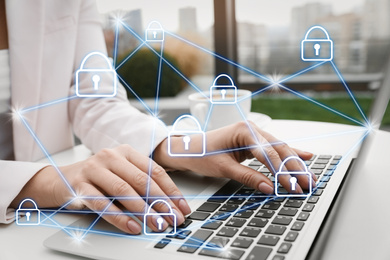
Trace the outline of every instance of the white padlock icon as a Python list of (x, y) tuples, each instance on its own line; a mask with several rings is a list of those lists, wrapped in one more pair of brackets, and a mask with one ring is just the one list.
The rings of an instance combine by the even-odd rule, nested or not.
[[(31, 225), (39, 225), (40, 223), (40, 211), (37, 206), (37, 205), (34, 200), (30, 199), (24, 199), (19, 205), (19, 207), (16, 212), (16, 224), (19, 225), (26, 225), (24, 226)], [(34, 207), (32, 208), (23, 208), (23, 205), (27, 202), (28, 202), (32, 203)], [(24, 214), (25, 218), (21, 218)]]
[[(278, 172), (276, 173), (275, 178), (275, 194), (279, 197), (307, 197), (311, 195), (312, 191), (312, 180), (311, 173), (309, 172), (305, 163), (302, 159), (296, 156), (291, 156), (287, 158), (281, 163), (281, 164)], [(279, 178), (282, 176), (286, 176), (284, 175), (288, 175), (290, 176), (289, 181), (290, 185), (290, 189), (294, 192), (297, 184), (297, 177), (295, 176), (302, 176), (302, 175), (308, 178), (309, 188), (307, 193), (298, 194), (296, 193), (279, 193), (279, 183), (280, 185)], [(295, 171), (287, 172), (283, 171), (283, 169), (289, 160), (295, 160), (299, 161), (299, 163), (303, 165), (304, 169), (304, 171)]]
[(156, 21), (151, 21), (153, 22), (150, 22), (146, 30), (145, 31), (145, 40), (148, 42), (160, 42), (164, 41), (164, 31), (160, 23)]
[[(164, 233), (162, 229), (162, 226), (164, 221), (163, 217), (171, 217), (173, 220), (173, 224), (172, 231), (169, 232), (170, 236), (176, 234), (176, 224), (177, 226), (176, 216), (173, 212), (172, 208), (167, 201), (159, 199), (154, 201), (150, 204), (150, 205), (147, 212), (144, 216), (144, 223), (143, 221), (144, 229), (144, 234), (147, 235), (160, 235)], [(150, 212), (154, 204), (156, 204), (157, 203), (162, 203), (166, 205), (169, 209), (169, 212), (165, 213), (159, 213), (161, 212), (156, 213), (152, 213)], [(151, 218), (151, 221), (155, 220), (156, 222), (157, 223), (152, 223), (162, 232), (150, 232), (147, 227), (148, 219)]]
[[(215, 79), (212, 86), (210, 88), (210, 102), (213, 104), (235, 104), (237, 101), (237, 87), (235, 86), (233, 81), (229, 75), (225, 74), (219, 74)], [(231, 84), (229, 85), (217, 85), (217, 80), (222, 77), (226, 77), (229, 80)]]
[[(169, 133), (168, 138), (168, 155), (175, 157), (200, 157), (205, 155), (206, 149), (206, 137), (205, 132), (201, 130), (201, 126), (196, 118), (190, 115), (181, 115), (175, 122), (172, 127), (172, 129)], [(191, 120), (194, 124), (194, 130), (177, 130), (178, 125), (182, 120), (187, 118)], [(173, 147), (172, 142), (172, 137), (177, 136), (182, 138), (183, 143), (182, 147), (179, 146)], [(195, 144), (191, 136), (196, 134), (200, 134), (201, 138), (200, 143)]]
[[(75, 92), (78, 97), (112, 97), (116, 96), (117, 92), (117, 76), (116, 72), (113, 68), (112, 64), (106, 55), (102, 53), (98, 52), (91, 52), (82, 61), (79, 69), (76, 73), (76, 81)], [(107, 68), (85, 68), (85, 64), (88, 60), (95, 56), (97, 56), (102, 58), (107, 66)], [(82, 84), (81, 81), (86, 81), (85, 86), (81, 87)], [(100, 85), (105, 84), (104, 87)], [(107, 82), (109, 84), (107, 87)]]
[[(333, 58), (333, 42), (330, 38), (328, 32), (323, 27), (319, 26), (312, 26), (307, 32), (304, 39), (301, 43), (301, 59), (304, 61), (331, 61)], [(314, 30), (321, 30), (327, 38), (309, 38), (310, 33)]]

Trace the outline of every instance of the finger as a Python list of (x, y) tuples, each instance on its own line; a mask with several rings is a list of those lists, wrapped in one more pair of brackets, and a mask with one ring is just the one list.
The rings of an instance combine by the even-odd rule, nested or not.
[(267, 177), (260, 173), (248, 167), (244, 166), (237, 162), (232, 165), (226, 166), (224, 170), (228, 178), (233, 179), (247, 186), (261, 191), (266, 194), (273, 194), (274, 190), (272, 181), (270, 181)]
[(314, 154), (310, 152), (304, 151), (301, 150), (296, 148), (292, 148), (299, 157), (304, 160), (310, 160), (314, 155)]
[(140, 234), (142, 229), (140, 225), (133, 219), (125, 214), (116, 206), (100, 192), (96, 188), (90, 184), (85, 183), (81, 187), (83, 194), (88, 194), (88, 197), (95, 197), (92, 199), (83, 199), (83, 204), (87, 206), (90, 209), (98, 213), (98, 214), (102, 214), (102, 218), (106, 220), (109, 223), (115, 226), (121, 230), (127, 233), (134, 234)]
[(150, 167), (152, 171), (150, 171), (152, 179), (157, 183), (164, 193), (168, 195), (176, 206), (178, 207), (183, 215), (187, 215), (191, 213), (191, 210), (188, 204), (183, 195), (169, 176), (164, 169), (155, 162), (149, 158), (137, 152), (129, 146), (122, 146), (117, 149), (124, 150), (123, 153), (125, 155), (126, 159), (132, 163), (137, 167), (144, 172), (149, 173)]
[[(123, 157), (119, 157), (112, 161), (109, 167), (114, 172), (122, 179), (126, 182), (139, 194), (146, 196), (148, 186), (149, 188), (149, 198), (148, 200), (149, 204), (153, 201), (157, 199), (162, 199), (168, 203), (172, 208), (173, 212), (176, 216), (176, 223), (174, 223), (175, 219), (173, 217), (165, 219), (172, 225), (181, 225), (185, 219), (183, 214), (178, 208), (162, 190), (156, 183), (153, 179), (149, 178), (148, 174), (139, 169), (134, 165), (128, 161)], [(158, 212), (170, 212), (170, 210), (167, 206), (162, 203), (157, 203), (153, 208)]]
[[(299, 174), (292, 176), (297, 178), (298, 182), (295, 186), (297, 188), (293, 192), (291, 182), (291, 176), (287, 175), (280, 176), (280, 182), (289, 192), (293, 193), (294, 192), (299, 193), (302, 191), (301, 187), (304, 187), (305, 189), (309, 189), (309, 182), (311, 182), (313, 188), (316, 180), (315, 175), (313, 181), (313, 174), (310, 174), (312, 178), (308, 179), (306, 175)], [(284, 162), (288, 158), (292, 156), (298, 156), (294, 149), (293, 149), (285, 143), (279, 140), (270, 134), (264, 131), (263, 135), (271, 144), (283, 160)], [(288, 160), (285, 165), (287, 169), (282, 169), (293, 174), (294, 171), (303, 172), (307, 171), (307, 168), (301, 163), (305, 163), (297, 160)], [(313, 156), (310, 154), (310, 158)]]
[[(139, 195), (126, 181), (122, 179), (118, 176), (106, 169), (102, 169), (102, 170), (94, 172), (94, 177), (89, 180), (96, 185), (101, 189), (107, 194), (114, 197), (128, 210), (132, 213), (141, 221), (143, 221), (143, 217), (145, 210), (148, 206), (145, 202)], [(150, 227), (153, 231), (161, 231), (156, 221), (152, 221), (152, 218), (146, 225)], [(164, 230), (168, 227), (168, 223), (165, 220), (162, 224)], [(156, 213), (152, 208), (150, 213)]]

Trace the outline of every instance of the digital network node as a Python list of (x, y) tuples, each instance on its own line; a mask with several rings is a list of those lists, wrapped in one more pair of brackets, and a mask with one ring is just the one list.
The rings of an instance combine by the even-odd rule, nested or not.
[[(210, 88), (210, 102), (213, 104), (235, 104), (237, 101), (237, 87), (235, 86), (233, 81), (229, 75), (225, 74), (219, 74), (215, 79), (212, 86)], [(217, 81), (222, 77), (224, 77), (229, 80), (231, 84), (229, 85), (217, 85)]]
[[(100, 52), (91, 52), (85, 57), (81, 63), (80, 68), (76, 72), (76, 87), (76, 95), (79, 97), (112, 97), (116, 96), (117, 92), (117, 77), (116, 70), (113, 69), (112, 64), (106, 55)], [(86, 62), (94, 57), (99, 57), (105, 60), (107, 67), (105, 68), (86, 68)], [(88, 89), (79, 87), (83, 81), (87, 81), (90, 88)], [(102, 84), (105, 87), (101, 87)]]
[[(195, 85), (168, 61), (163, 58), (163, 47), (159, 53), (149, 44), (163, 42), (166, 35), (182, 41), (219, 59), (269, 83), (270, 85), (252, 93), (252, 97), (272, 88), (275, 84), (295, 95), (330, 111), (363, 127), (370, 125), (367, 119), (333, 61), (333, 42), (330, 38), (328, 33), (322, 26), (314, 26), (309, 29), (301, 43), (301, 59), (305, 61), (320, 62), (276, 82), (259, 73), (215, 53), (170, 32), (164, 30), (160, 23), (156, 21), (150, 22), (145, 31), (145, 38), (141, 37), (130, 27), (122, 21), (118, 21), (115, 30), (114, 55), (114, 62), (117, 58), (119, 27), (121, 26), (140, 42), (140, 46), (123, 61), (127, 62), (142, 45), (148, 48), (159, 58), (160, 66), (162, 61), (176, 72), (196, 91), (201, 92), (200, 88)], [(62, 178), (72, 194), (76, 197), (75, 191), (61, 172), (44, 145), (40, 141), (26, 119), (21, 115), (31, 111), (70, 100), (76, 97), (115, 97), (117, 92), (117, 70), (122, 64), (114, 68), (107, 56), (99, 52), (92, 52), (85, 57), (76, 73), (75, 91), (76, 95), (27, 108), (18, 112), (21, 121), (26, 127), (43, 152)], [(327, 62), (331, 64), (363, 118), (366, 122), (361, 122), (332, 108), (320, 103), (305, 95), (282, 85), (285, 81), (310, 71)], [(175, 122), (168, 136), (168, 152), (171, 157), (198, 157), (207, 155), (206, 150), (206, 136), (197, 119), (190, 115), (182, 115)], [(73, 237), (72, 231), (56, 222), (52, 217), (56, 214), (63, 211), (74, 200), (71, 200), (52, 213), (46, 215), (43, 210), (39, 210), (35, 202), (30, 199), (24, 199), (16, 213), (16, 221), (18, 225), (43, 225), (62, 229)], [(215, 78), (213, 85), (210, 88), (210, 101), (212, 105), (216, 104), (220, 105), (232, 103), (237, 105), (237, 88), (231, 78), (224, 73)], [(144, 214), (144, 224), (149, 219), (155, 220), (154, 225), (162, 232), (150, 232), (145, 224), (143, 233), (154, 236), (165, 232), (162, 227), (164, 217), (171, 217), (176, 224), (176, 217), (167, 201), (158, 198), (149, 206)], [(298, 194), (279, 192), (279, 177), (288, 176), (291, 192), (296, 188), (298, 178), (306, 177), (310, 178), (308, 183), (311, 185), (311, 176), (304, 162), (300, 161), (305, 168), (304, 172), (283, 172), (283, 166), (290, 160), (301, 160), (297, 157), (289, 157), (283, 162), (275, 176), (275, 197), (268, 197), (267, 202), (279, 197), (293, 197)], [(104, 68), (90, 68), (86, 66), (88, 60), (93, 57), (103, 58), (108, 66)], [(167, 213), (152, 213), (151, 209), (158, 202), (165, 203), (171, 210)], [(104, 209), (88, 229), (78, 229), (84, 233), (83, 238), (91, 230), (99, 219), (106, 214)], [(170, 142), (173, 136), (182, 138), (182, 145), (174, 148)], [(180, 121), (192, 122), (193, 129), (178, 129)], [(223, 76), (229, 79), (231, 85), (217, 85), (217, 80)], [(315, 29), (324, 33), (325, 38), (312, 38), (312, 33)], [(140, 97), (136, 96), (148, 112), (154, 116), (158, 111), (154, 113)], [(36, 208), (25, 208), (24, 202), (31, 201)], [(161, 71), (159, 68), (156, 89), (160, 87)], [(225, 151), (207, 151), (213, 154), (232, 152), (230, 149)], [(124, 87), (135, 93), (127, 83), (123, 81)], [(102, 230), (101, 234), (113, 235), (117, 234)], [(195, 142), (192, 138), (196, 133), (200, 138)], [(310, 196), (313, 187), (309, 186), (309, 192), (304, 196)], [(159, 98), (157, 95), (155, 107), (158, 107)], [(367, 131), (358, 142), (362, 141), (368, 133)], [(146, 199), (149, 195), (149, 186), (147, 186)], [(176, 225), (174, 225), (172, 233), (176, 233)], [(265, 159), (269, 161), (268, 155), (264, 153)], [(41, 221), (41, 214), (46, 217)], [(20, 218), (23, 214), (27, 218)], [(136, 235), (131, 237), (136, 240)], [(245, 122), (248, 123), (247, 119), (244, 117)], [(206, 124), (204, 129), (208, 129)], [(355, 145), (350, 152), (356, 147)], [(242, 210), (246, 210), (245, 206)]]
[[(173, 157), (200, 157), (205, 155), (206, 151), (206, 137), (205, 133), (202, 129), (198, 121), (194, 116), (188, 115), (181, 115), (174, 123), (172, 129), (168, 135), (168, 154)], [(177, 137), (182, 139), (182, 146), (175, 146), (172, 142), (172, 137)], [(184, 123), (191, 124), (191, 129), (185, 128), (187, 129), (179, 130), (179, 123)], [(193, 135), (199, 135), (201, 140), (193, 140)], [(184, 122), (184, 120), (190, 120), (190, 122)]]
[[(281, 164), (279, 169), (275, 176), (275, 192), (276, 196), (281, 197), (307, 197), (311, 195), (312, 191), (312, 176), (310, 172), (309, 172), (305, 163), (302, 159), (297, 156), (290, 156), (284, 160)], [(307, 178), (309, 185), (307, 192), (303, 191), (303, 194), (296, 194), (296, 186), (298, 182), (298, 178)], [(298, 171), (285, 171), (286, 165), (289, 160), (295, 160), (299, 162), (303, 166), (304, 170), (300, 172)], [(281, 185), (280, 178), (285, 178), (283, 177), (287, 177), (288, 181), (289, 189), (290, 187), (291, 192), (286, 191)]]

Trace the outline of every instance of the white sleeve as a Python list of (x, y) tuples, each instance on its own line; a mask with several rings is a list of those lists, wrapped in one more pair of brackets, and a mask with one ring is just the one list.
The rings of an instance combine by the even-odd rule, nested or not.
[(15, 220), (15, 209), (9, 208), (11, 203), (20, 192), (25, 185), (36, 173), (48, 164), (26, 162), (10, 161), (0, 160), (0, 214), (0, 223), (9, 223)]
[[(112, 98), (77, 98), (69, 102), (69, 114), (75, 133), (87, 147), (95, 153), (103, 148), (111, 148), (123, 144), (129, 144), (144, 155), (150, 155), (151, 151), (162, 141), (167, 137), (167, 131), (165, 125), (160, 121), (139, 111), (130, 105), (124, 87), (118, 84), (118, 91), (116, 97)], [(75, 71), (79, 68), (81, 62), (86, 55), (93, 51), (98, 51), (106, 54), (106, 48), (103, 33), (96, 6), (94, 1), (82, 1), (82, 5), (79, 16), (75, 56)], [(107, 88), (107, 93), (112, 86), (112, 82), (107, 81), (99, 82), (99, 88)], [(90, 82), (86, 81), (79, 84), (79, 89), (90, 88)], [(105, 60), (101, 59), (99, 64), (97, 60), (94, 66), (106, 68)], [(74, 95), (75, 91), (74, 80), (70, 95)]]

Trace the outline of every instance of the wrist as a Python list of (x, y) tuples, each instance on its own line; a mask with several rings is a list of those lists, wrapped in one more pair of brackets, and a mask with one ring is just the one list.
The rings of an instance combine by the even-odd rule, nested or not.
[[(188, 157), (178, 157), (170, 156), (168, 152), (168, 138), (166, 138), (158, 145), (154, 151), (153, 158), (155, 162), (164, 168), (168, 171), (176, 170), (179, 171), (184, 171), (189, 170), (189, 164)], [(178, 147), (182, 145), (182, 137), (178, 137), (174, 136), (170, 138), (170, 142), (171, 147)]]

